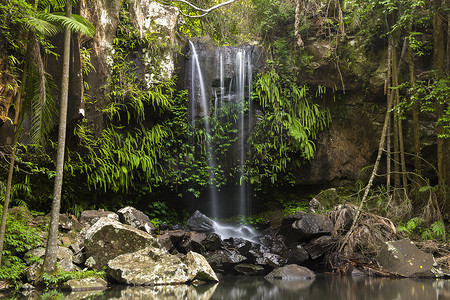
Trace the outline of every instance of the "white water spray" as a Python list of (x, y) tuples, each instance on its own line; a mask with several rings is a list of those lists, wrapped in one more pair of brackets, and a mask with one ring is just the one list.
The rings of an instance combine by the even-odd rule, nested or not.
[(209, 121), (208, 106), (208, 100), (202, 73), (197, 52), (193, 43), (189, 40), (190, 49), (192, 54), (191, 57), (191, 90), (192, 116), (192, 122), (194, 123), (197, 114), (195, 104), (196, 103), (195, 94), (196, 86), (198, 86), (200, 90), (201, 115), (203, 116), (205, 133), (206, 150), (207, 154), (209, 180), (211, 185), (210, 191), (211, 211), (212, 217), (218, 217), (218, 198), (214, 171), (215, 167), (215, 156), (211, 144), (211, 133)]

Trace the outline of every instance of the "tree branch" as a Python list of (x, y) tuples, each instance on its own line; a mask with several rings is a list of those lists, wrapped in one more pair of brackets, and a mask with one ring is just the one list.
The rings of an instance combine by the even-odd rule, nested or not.
[(229, 0), (220, 4), (218, 4), (208, 9), (205, 9), (198, 7), (191, 3), (185, 0), (172, 0), (169, 2), (180, 2), (185, 4), (189, 6), (195, 10), (199, 12), (201, 12), (204, 14), (192, 16), (186, 14), (181, 11), (180, 12), (183, 16), (191, 18), (200, 18), (205, 16), (211, 12), (223, 6), (228, 5), (236, 1), (237, 0)]

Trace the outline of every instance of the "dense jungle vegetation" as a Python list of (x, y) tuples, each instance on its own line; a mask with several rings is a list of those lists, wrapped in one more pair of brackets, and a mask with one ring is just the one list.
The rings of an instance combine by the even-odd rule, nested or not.
[[(217, 161), (226, 160), (237, 137), (236, 126), (237, 118), (233, 106), (219, 111), (223, 123), (211, 116), (212, 137), (201, 130), (195, 130), (187, 120), (188, 92), (177, 87), (177, 78), (156, 81), (149, 87), (134, 71), (137, 67), (131, 57), (138, 57), (144, 48), (151, 60), (151, 74), (161, 74), (160, 56), (169, 46), (170, 37), (161, 32), (150, 31), (144, 37), (130, 24), (129, 10), (132, 0), (116, 1), (121, 4), (119, 22), (110, 53), (113, 68), (105, 86), (106, 104), (99, 108), (89, 89), (88, 75), (97, 72), (91, 60), (92, 51), (89, 41), (96, 38), (89, 21), (76, 14), (64, 18), (65, 0), (13, 0), (0, 2), (0, 109), (1, 115), (0, 126), (14, 128), (14, 134), (1, 145), (0, 194), (2, 199), (10, 198), (13, 206), (26, 206), (35, 214), (48, 214), (54, 198), (54, 178), (62, 178), (61, 211), (78, 216), (85, 209), (115, 210), (131, 204), (147, 213), (156, 225), (180, 223), (187, 213), (179, 209), (185, 199), (198, 197), (212, 184), (218, 186), (237, 185), (244, 181), (252, 185), (254, 197), (262, 199), (271, 189), (294, 185), (296, 171), (314, 158), (316, 137), (334, 121), (332, 112), (322, 104), (327, 100), (336, 104), (346, 97), (342, 72), (352, 72), (364, 79), (370, 58), (360, 56), (350, 42), (355, 40), (366, 53), (379, 46), (385, 50), (388, 75), (384, 84), (387, 110), (377, 158), (367, 169), (369, 175), (349, 186), (339, 187), (339, 202), (348, 201), (394, 220), (407, 235), (446, 240), (445, 222), (449, 218), (448, 187), (450, 177), (449, 150), (450, 126), (450, 10), (448, 0), (237, 0), (214, 10), (199, 18), (191, 6), (176, 1), (169, 4), (179, 8), (186, 17), (179, 30), (187, 38), (209, 35), (217, 46), (249, 44), (262, 45), (266, 50), (267, 64), (264, 72), (254, 77), (253, 101), (263, 113), (247, 143), (247, 157), (243, 174), (237, 165), (218, 165), (210, 171), (204, 140), (213, 139)], [(51, 62), (64, 59), (60, 40), (64, 30), (70, 30), (81, 64), (82, 76), (70, 79), (70, 85), (80, 85), (81, 99), (87, 109), (95, 106), (103, 121), (101, 129), (96, 132), (84, 117), (68, 121), (63, 176), (57, 174), (59, 95), (64, 89), (48, 71)], [(303, 46), (310, 39), (323, 39), (332, 47), (327, 58), (336, 67), (328, 72), (340, 75), (341, 84), (332, 88), (305, 84), (300, 80), (302, 72), (314, 72), (314, 59)], [(23, 254), (39, 241), (32, 239), (16, 239), (17, 230), (30, 233), (11, 217), (6, 223), (5, 255), (7, 264), (14, 265), (17, 272), (23, 267)], [(428, 163), (422, 159), (419, 121), (430, 121), (435, 128), (436, 160)], [(279, 209), (291, 212), (305, 207), (303, 200), (282, 196), (278, 201)], [(405, 152), (403, 133), (405, 124), (412, 124), (414, 154)], [(382, 156), (387, 165), (387, 174), (373, 184)], [(191, 3), (199, 7), (210, 7), (220, 2), (199, 0)], [(431, 164), (435, 171), (430, 178), (423, 175), (423, 169)], [(90, 5), (88, 1), (74, 1), (74, 12), (78, 12), (80, 5)], [(408, 65), (408, 74), (398, 74), (400, 63)], [(216, 182), (210, 182), (208, 173), (215, 172)], [(406, 160), (413, 161), (414, 167), (407, 169)], [(7, 271), (2, 270), (1, 276), (7, 277)]]

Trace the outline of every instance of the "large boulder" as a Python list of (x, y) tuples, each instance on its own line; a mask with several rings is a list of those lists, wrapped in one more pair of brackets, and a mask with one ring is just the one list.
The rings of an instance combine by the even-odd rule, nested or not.
[(89, 227), (96, 223), (100, 218), (106, 217), (114, 220), (119, 221), (119, 217), (116, 213), (108, 211), (105, 211), (101, 209), (99, 210), (87, 210), (82, 212), (79, 220), (82, 225), (86, 227)]
[(215, 273), (205, 258), (205, 257), (195, 252), (190, 251), (181, 260), (188, 268), (188, 275), (191, 281), (194, 280), (209, 281), (213, 281), (217, 282), (219, 281)]
[(108, 262), (107, 274), (120, 283), (131, 285), (168, 285), (186, 283), (196, 279), (206, 281), (218, 281), (214, 272), (204, 258), (200, 254), (194, 253), (189, 253), (181, 261), (177, 256), (169, 254), (165, 249), (161, 249), (150, 246), (133, 253), (129, 253), (118, 256)]
[(312, 271), (305, 267), (294, 264), (290, 264), (283, 267), (280, 267), (275, 269), (267, 275), (264, 277), (267, 279), (274, 279), (291, 280), (314, 279), (316, 275)]
[(156, 238), (145, 232), (107, 217), (101, 218), (87, 230), (85, 238), (86, 265), (92, 268), (99, 269), (107, 265), (108, 261), (122, 254), (135, 252), (149, 246), (160, 247), (156, 239)]
[(442, 271), (436, 268), (436, 263), (432, 254), (421, 251), (408, 239), (403, 239), (398, 241), (391, 241), (385, 242), (376, 258), (382, 270), (398, 274), (404, 277), (438, 277), (443, 275)]
[(64, 290), (77, 291), (103, 290), (107, 288), (107, 283), (104, 279), (97, 277), (87, 277), (89, 278), (77, 279), (73, 279), (66, 281), (62, 287)]
[(196, 210), (192, 216), (188, 219), (187, 224), (190, 230), (201, 232), (213, 232), (215, 227), (214, 225), (214, 221), (209, 218), (205, 215), (200, 212), (200, 211)]
[(123, 254), (116, 257), (107, 263), (107, 274), (120, 283), (130, 285), (148, 285), (171, 284), (179, 284), (188, 282), (190, 279), (188, 272), (188, 268), (177, 256), (169, 254), (165, 249), (161, 249), (150, 246), (135, 252)]
[(333, 224), (330, 219), (326, 216), (318, 214), (309, 214), (299, 211), (292, 215), (288, 216), (283, 219), (282, 224), (282, 228), (281, 232), (284, 236), (288, 244), (295, 242), (302, 242), (307, 241), (315, 237), (330, 234), (333, 229)]
[(151, 223), (149, 217), (142, 212), (133, 207), (129, 206), (116, 211), (119, 218), (120, 222), (134, 227), (141, 230), (145, 231), (149, 233), (153, 233), (156, 229), (153, 223)]

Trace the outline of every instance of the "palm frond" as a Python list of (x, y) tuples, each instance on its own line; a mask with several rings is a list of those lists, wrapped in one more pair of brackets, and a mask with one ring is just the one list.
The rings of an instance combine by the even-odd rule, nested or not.
[(27, 21), (25, 24), (26, 27), (32, 31), (38, 34), (40, 34), (46, 36), (51, 36), (55, 35), (61, 31), (61, 28), (53, 24), (47, 20), (42, 18), (41, 17), (39, 13), (38, 15), (34, 16), (28, 15), (27, 17)]
[(43, 18), (49, 21), (60, 25), (63, 28), (68, 28), (70, 31), (82, 33), (92, 38), (95, 34), (95, 27), (87, 20), (81, 16), (73, 13), (71, 19), (65, 16), (64, 12), (53, 12), (55, 13), (41, 14)]
[(44, 145), (47, 139), (48, 133), (52, 129), (54, 124), (53, 121), (56, 114), (55, 100), (51, 92), (51, 90), (55, 88), (55, 86), (48, 74), (45, 74), (45, 82), (46, 86), (45, 91), (45, 98), (40, 98), (38, 93), (35, 94), (32, 100), (31, 106), (32, 114), (31, 119), (30, 138), (30, 142), (37, 144)]
[[(65, 0), (40, 0), (39, 3), (39, 7), (43, 10), (44, 10), (49, 7), (51, 7), (56, 10), (60, 9), (64, 9), (66, 2)], [(74, 2), (73, 0), (72, 2)]]
[(56, 87), (49, 76), (45, 71), (39, 45), (35, 39), (33, 39), (30, 55), (31, 60), (30, 67), (29, 78), (26, 89), (25, 100), (25, 105), (30, 108), (31, 122), (30, 135), (29, 133), (30, 143), (44, 145), (48, 133), (53, 125), (53, 119), (56, 110), (53, 96), (51, 92)]

